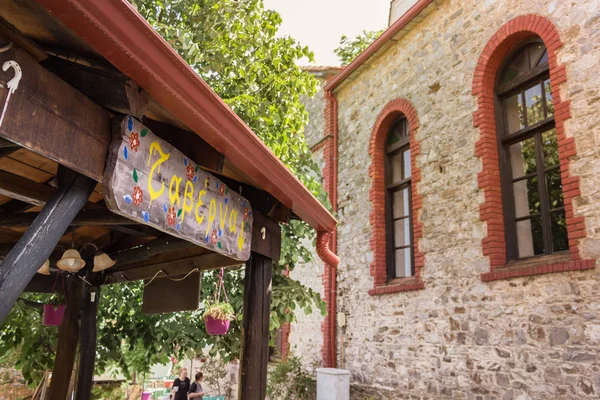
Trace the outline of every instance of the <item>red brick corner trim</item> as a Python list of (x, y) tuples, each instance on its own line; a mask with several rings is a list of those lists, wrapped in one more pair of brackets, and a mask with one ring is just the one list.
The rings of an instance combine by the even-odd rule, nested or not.
[[(475, 69), (472, 92), (478, 101), (478, 108), (473, 114), (474, 124), (480, 131), (480, 138), (476, 144), (476, 154), (482, 161), (482, 170), (478, 176), (479, 188), (484, 191), (485, 199), (480, 208), (480, 219), (487, 223), (487, 237), (482, 240), (483, 254), (489, 257), (491, 272), (482, 275), (482, 280), (488, 280), (492, 277), (504, 276), (509, 277), (510, 273), (494, 273), (506, 266), (505, 234), (500, 179), (499, 161), (494, 104), (494, 86), (497, 72), (504, 59), (524, 39), (534, 36), (540, 37), (546, 45), (548, 52), (549, 66), (555, 110), (555, 120), (568, 233), (571, 264), (580, 259), (578, 246), (579, 239), (586, 236), (584, 217), (575, 217), (573, 207), (573, 199), (580, 195), (579, 178), (571, 175), (569, 169), (569, 158), (576, 154), (574, 139), (565, 135), (565, 121), (570, 118), (570, 101), (562, 99), (559, 88), (562, 83), (566, 82), (566, 67), (557, 63), (557, 51), (563, 45), (558, 32), (553, 23), (543, 16), (530, 14), (514, 18), (503, 25), (489, 40), (482, 53)], [(562, 271), (563, 267), (547, 266), (538, 273), (539, 267), (530, 267), (520, 270), (518, 277), (527, 271), (527, 275)]]
[[(420, 154), (420, 145), (415, 138), (416, 133), (419, 127), (419, 120), (415, 109), (409, 101), (404, 99), (396, 99), (389, 102), (380, 113), (374, 125), (369, 144), (369, 154), (371, 158), (371, 164), (369, 168), (369, 174), (372, 184), (369, 195), (372, 206), (370, 217), (372, 232), (370, 246), (373, 253), (373, 260), (370, 266), (370, 273), (373, 277), (374, 285), (373, 289), (369, 290), (369, 295), (424, 289), (424, 284), (421, 279), (421, 274), (424, 263), (424, 253), (419, 251), (418, 242), (422, 235), (422, 225), (419, 220), (419, 212), (422, 207), (422, 198), (418, 190), (417, 186), (421, 179), (421, 171), (416, 165), (415, 159)], [(385, 183), (384, 172), (384, 151), (386, 137), (392, 122), (402, 114), (406, 117), (409, 125), (411, 158), (412, 183), (413, 237), (415, 277), (401, 284), (387, 284), (386, 259)]]

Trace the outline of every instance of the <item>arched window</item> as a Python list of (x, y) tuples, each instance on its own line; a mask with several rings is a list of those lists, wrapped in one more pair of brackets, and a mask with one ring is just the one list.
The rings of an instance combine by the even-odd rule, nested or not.
[(506, 59), (504, 66), (499, 71), (495, 87), (500, 155), (500, 168), (508, 260), (522, 259), (535, 256), (552, 254), (569, 250), (555, 122), (553, 101), (550, 83), (547, 49), (539, 39), (524, 43)]
[(406, 117), (402, 116), (393, 122), (387, 136), (385, 144), (386, 220), (387, 264), (387, 274), (389, 279), (412, 276), (414, 275), (412, 238), (411, 163), (409, 125)]

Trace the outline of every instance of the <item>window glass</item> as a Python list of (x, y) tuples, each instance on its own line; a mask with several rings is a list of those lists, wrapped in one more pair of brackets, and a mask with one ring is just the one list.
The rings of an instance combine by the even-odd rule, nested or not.
[(402, 140), (407, 138), (408, 134), (408, 129), (407, 125), (406, 118), (402, 118), (397, 121), (393, 123), (388, 136), (386, 145), (388, 146), (396, 143)]
[(391, 177), (392, 181), (389, 183), (394, 183), (398, 182), (402, 180), (402, 154), (399, 152), (390, 156), (391, 172)]
[(529, 219), (518, 221), (516, 225), (517, 229), (517, 235), (519, 258), (524, 258), (542, 254), (544, 253), (544, 248), (542, 232), (542, 226), (541, 217), (537, 216)]
[(516, 143), (510, 146), (509, 151), (512, 173), (512, 177), (516, 179), (536, 172), (535, 143), (535, 138), (533, 137)]
[(537, 175), (528, 179), (524, 179), (513, 183), (513, 193), (515, 212), (515, 217), (518, 218), (529, 216), (540, 212), (540, 201), (538, 187), (538, 180)]
[(395, 247), (402, 247), (410, 245), (410, 218), (407, 217), (394, 221), (394, 229)]
[(542, 98), (542, 87), (540, 84), (536, 84), (536, 85), (530, 88), (525, 91), (525, 101), (527, 113), (527, 125), (530, 126), (535, 124), (545, 119), (543, 103)]
[(411, 252), (410, 248), (405, 248), (401, 249), (395, 249), (395, 273), (397, 278), (411, 276), (412, 274), (412, 267)]
[(501, 83), (507, 83), (513, 80), (529, 70), (528, 61), (528, 57), (526, 52), (519, 52), (513, 59), (509, 64), (505, 70), (502, 76)]
[[(530, 63), (530, 69), (534, 68), (543, 62), (547, 61), (547, 54), (546, 49), (544, 45), (540, 43), (536, 43), (529, 46), (528, 48)], [(544, 60), (545, 57), (545, 61)]]
[(513, 133), (518, 131), (525, 127), (523, 116), (523, 107), (521, 93), (509, 97), (504, 100), (504, 106), (506, 118), (508, 133)]
[(403, 167), (404, 165), (403, 174), (403, 179), (409, 178), (411, 175), (411, 164), (410, 153), (410, 149), (408, 149), (403, 152)]
[(560, 251), (566, 251), (569, 249), (568, 244), (568, 239), (566, 223), (565, 215), (564, 211), (559, 211), (551, 214), (551, 220), (553, 251), (557, 252)]
[(546, 184), (548, 192), (549, 204), (550, 210), (563, 207), (564, 207), (562, 186), (560, 172), (560, 168), (556, 168), (546, 173)]
[(547, 116), (548, 118), (553, 116), (554, 114), (554, 109), (552, 93), (551, 87), (550, 80), (546, 80), (543, 84), (544, 84), (545, 95), (546, 101), (546, 110)]
[(558, 147), (556, 133), (555, 129), (550, 129), (552, 130), (547, 131), (542, 134), (542, 142), (544, 157), (544, 164), (545, 168), (548, 168), (559, 165)]
[(408, 187), (398, 191), (393, 192), (393, 214), (394, 218), (399, 218), (409, 216), (409, 204)]

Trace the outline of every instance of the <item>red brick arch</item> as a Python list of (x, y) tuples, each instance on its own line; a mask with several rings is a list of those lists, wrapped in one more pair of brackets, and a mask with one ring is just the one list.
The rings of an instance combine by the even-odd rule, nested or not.
[[(474, 124), (480, 131), (480, 138), (476, 144), (476, 154), (482, 161), (482, 170), (478, 176), (479, 187), (484, 192), (485, 200), (480, 209), (481, 220), (487, 222), (487, 237), (482, 240), (483, 255), (489, 256), (491, 271), (481, 275), (484, 281), (543, 273), (592, 268), (594, 264), (593, 260), (580, 260), (578, 247), (579, 239), (586, 236), (584, 217), (575, 217), (573, 209), (573, 199), (580, 195), (579, 178), (570, 175), (568, 159), (576, 154), (574, 138), (565, 136), (564, 123), (570, 116), (570, 101), (562, 99), (559, 88), (566, 80), (566, 66), (558, 64), (557, 52), (563, 45), (558, 31), (551, 21), (542, 16), (532, 14), (517, 17), (504, 24), (488, 42), (481, 55), (475, 70), (472, 94), (478, 98), (478, 108), (473, 114)], [(569, 262), (547, 265), (531, 266), (513, 269), (506, 269), (506, 249), (500, 178), (499, 160), (494, 105), (494, 86), (498, 70), (506, 57), (525, 39), (536, 35), (543, 40), (548, 52), (549, 67), (555, 111), (555, 119), (565, 206), (570, 252)]]
[[(416, 165), (415, 160), (420, 152), (420, 146), (415, 137), (416, 133), (419, 128), (419, 122), (416, 110), (408, 100), (402, 99), (396, 99), (389, 102), (380, 113), (374, 125), (369, 144), (369, 154), (371, 158), (371, 164), (369, 168), (369, 174), (372, 184), (369, 195), (372, 206), (370, 217), (372, 232), (370, 246), (373, 253), (373, 260), (370, 266), (370, 272), (374, 282), (374, 287), (369, 291), (369, 295), (374, 295), (404, 291), (423, 289), (424, 285), (421, 279), (421, 272), (424, 265), (424, 254), (418, 250), (418, 242), (422, 235), (422, 225), (419, 220), (419, 212), (422, 207), (422, 198), (418, 191), (417, 185), (421, 179), (420, 169)], [(398, 116), (406, 116), (409, 126), (411, 159), (412, 181), (413, 237), (415, 277), (403, 278), (397, 282), (388, 284), (387, 280), (385, 198), (384, 158), (385, 154), (385, 141), (391, 125)]]

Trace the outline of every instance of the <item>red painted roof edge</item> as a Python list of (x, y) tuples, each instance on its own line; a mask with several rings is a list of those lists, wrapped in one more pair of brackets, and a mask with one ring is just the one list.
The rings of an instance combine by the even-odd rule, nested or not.
[(392, 38), (434, 1), (435, 0), (419, 0), (404, 14), (386, 30), (382, 34), (379, 38), (372, 43), (326, 85), (324, 89), (326, 91), (332, 91), (336, 88), (353, 73), (364, 63), (380, 49), (381, 49), (386, 42)]
[(336, 225), (336, 220), (250, 129), (167, 43), (126, 0), (37, 0), (56, 18), (127, 76), (133, 80), (160, 104), (172, 113), (197, 134), (225, 156), (251, 179), (296, 213), (302, 219), (316, 230), (332, 232)]

